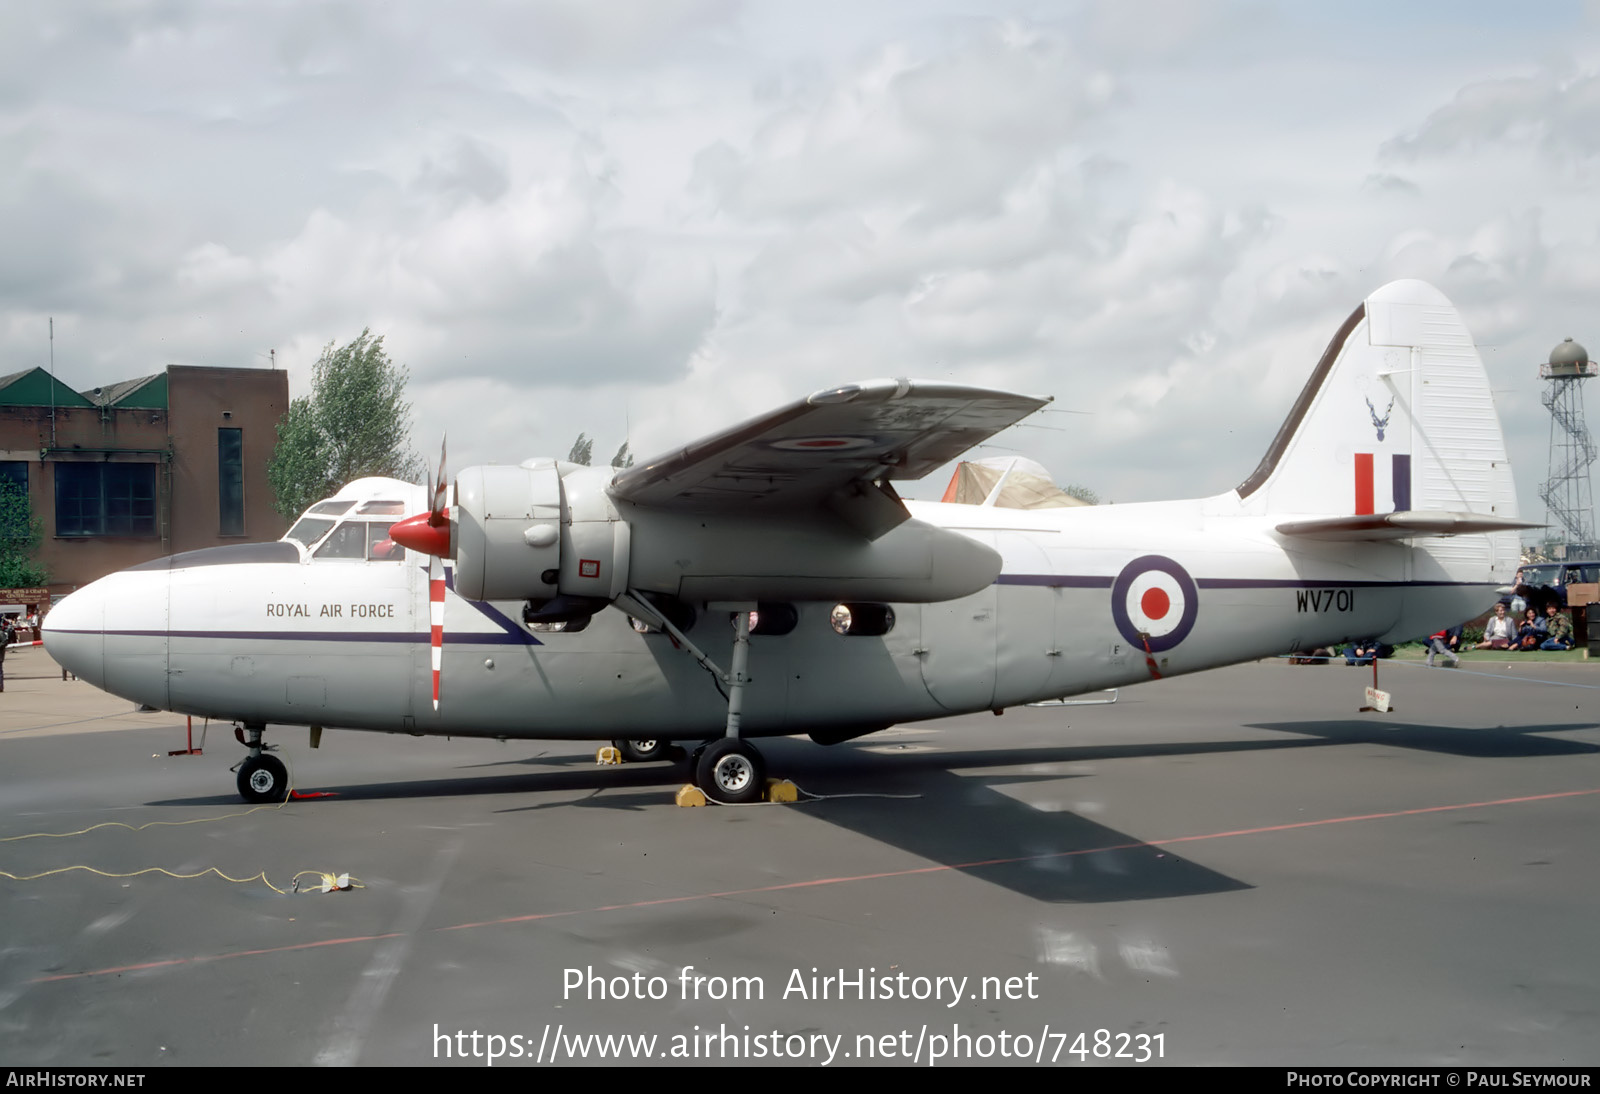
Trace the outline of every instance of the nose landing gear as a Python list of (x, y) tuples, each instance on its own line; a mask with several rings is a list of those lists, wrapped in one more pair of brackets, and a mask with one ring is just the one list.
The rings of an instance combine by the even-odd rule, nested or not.
[(264, 724), (246, 724), (241, 734), (236, 734), (251, 752), (237, 767), (236, 787), (242, 799), (250, 804), (275, 804), (286, 800), (289, 790), (289, 780), (285, 765), (277, 758), (266, 752), (262, 740)]
[(240, 765), (236, 781), (239, 794), (248, 803), (281, 803), (288, 795), (288, 778), (286, 768), (275, 756), (265, 755), (249, 757)]

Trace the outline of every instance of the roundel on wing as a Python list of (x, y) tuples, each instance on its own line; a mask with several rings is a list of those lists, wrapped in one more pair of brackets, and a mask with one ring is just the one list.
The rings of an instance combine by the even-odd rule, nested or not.
[(1111, 608), (1114, 621), (1121, 635), (1138, 650), (1147, 646), (1152, 653), (1168, 650), (1178, 645), (1190, 632), (1196, 620), (1199, 605), (1196, 585), (1181, 565), (1163, 556), (1147, 555), (1133, 560), (1122, 569), (1112, 586)]
[(778, 450), (803, 452), (826, 451), (851, 451), (872, 447), (878, 443), (875, 437), (848, 435), (832, 435), (783, 438), (766, 442), (767, 447)]

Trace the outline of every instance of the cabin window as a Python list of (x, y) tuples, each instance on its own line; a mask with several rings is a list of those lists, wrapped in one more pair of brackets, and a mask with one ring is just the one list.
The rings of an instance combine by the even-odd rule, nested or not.
[(830, 624), (837, 634), (850, 637), (862, 637), (881, 636), (892, 630), (895, 622), (893, 610), (886, 604), (840, 603), (830, 611)]
[(798, 612), (792, 604), (777, 602), (759, 602), (756, 611), (749, 613), (749, 633), (753, 636), (778, 636), (785, 635), (793, 631), (798, 621)]
[(307, 513), (320, 515), (335, 516), (341, 515), (348, 511), (355, 502), (348, 500), (330, 500), (320, 502), (310, 507)]
[(157, 535), (156, 465), (128, 463), (75, 463), (54, 463), (56, 506), (56, 536), (64, 537), (117, 536), (141, 537)]

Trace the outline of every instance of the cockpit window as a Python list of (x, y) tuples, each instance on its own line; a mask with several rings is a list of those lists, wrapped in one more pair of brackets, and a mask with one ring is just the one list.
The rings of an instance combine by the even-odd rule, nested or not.
[(290, 529), (285, 538), (297, 541), (304, 546), (309, 548), (331, 529), (334, 523), (332, 520), (322, 519), (306, 516), (301, 519)]
[(354, 502), (350, 500), (332, 500), (320, 502), (312, 506), (306, 513), (334, 516), (342, 515), (350, 509)]
[(405, 514), (405, 507), (403, 502), (396, 500), (375, 500), (363, 503), (356, 512), (360, 515), (388, 515), (401, 516)]
[(390, 523), (385, 522), (367, 524), (367, 558), (374, 561), (401, 560), (404, 556), (404, 548), (389, 538)]
[(360, 522), (348, 521), (339, 525), (327, 539), (315, 552), (315, 558), (319, 560), (332, 559), (346, 559), (363, 560), (366, 556), (367, 534), (367, 525)]

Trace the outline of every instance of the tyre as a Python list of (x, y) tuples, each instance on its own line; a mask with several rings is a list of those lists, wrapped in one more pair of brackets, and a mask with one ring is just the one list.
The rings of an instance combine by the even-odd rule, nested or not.
[(288, 778), (285, 766), (274, 756), (263, 754), (256, 757), (248, 758), (240, 768), (237, 777), (237, 788), (242, 800), (254, 804), (283, 802), (288, 795)]
[(672, 747), (669, 741), (658, 739), (615, 739), (612, 743), (620, 752), (625, 762), (635, 763), (650, 762), (666, 759)]
[(760, 800), (765, 780), (764, 762), (759, 752), (751, 745), (739, 739), (723, 738), (711, 743), (700, 757), (696, 773), (697, 786), (712, 800), (725, 804), (741, 804)]

